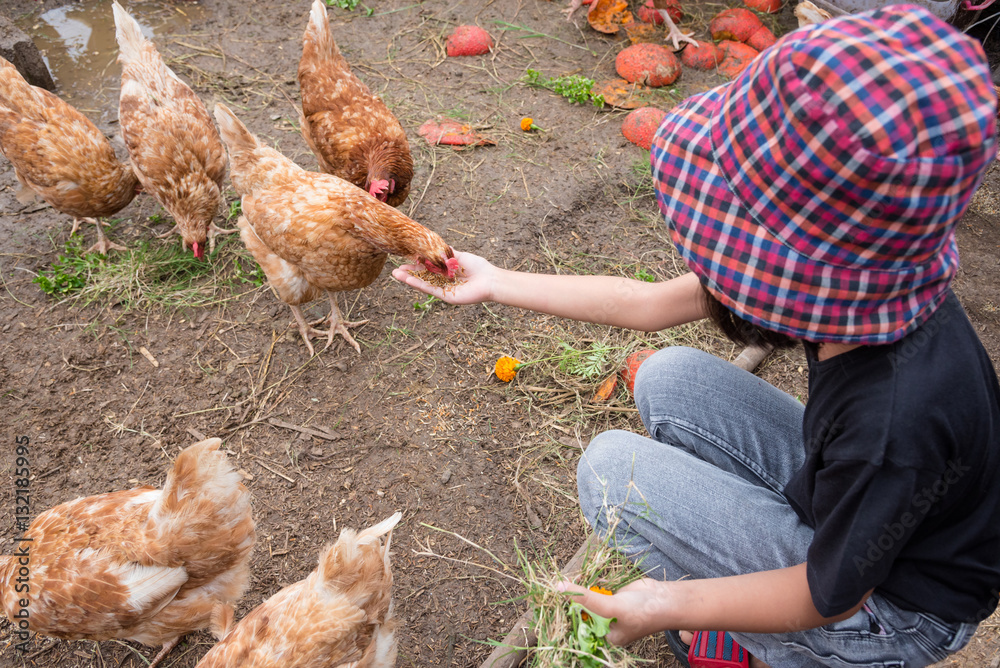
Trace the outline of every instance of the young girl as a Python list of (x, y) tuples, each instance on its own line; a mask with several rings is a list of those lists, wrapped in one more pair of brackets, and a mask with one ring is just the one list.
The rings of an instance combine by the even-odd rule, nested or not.
[(409, 275), (407, 265), (393, 272), (397, 279), (454, 304), (494, 301), (575, 319), (651, 331), (710, 316), (738, 343), (803, 341), (809, 363), (808, 406), (706, 352), (668, 348), (647, 359), (638, 375), (634, 396), (649, 436), (617, 430), (593, 439), (577, 467), (580, 502), (587, 521), (640, 563), (649, 576), (606, 596), (564, 584), (592, 612), (617, 619), (608, 638), (617, 645), (672, 628), (671, 644), (696, 667), (718, 647), (732, 665), (776, 666), (926, 666), (962, 648), (997, 603), (1000, 571), (1000, 390), (991, 363), (949, 285), (959, 264), (954, 231), (996, 150), (996, 103), (982, 47), (920, 7), (894, 6), (827, 22), (788, 34), (731, 83), (689, 99), (669, 113), (653, 142), (652, 161), (659, 202), (675, 243), (692, 272), (658, 285), (610, 277), (541, 276), (502, 270), (471, 254), (457, 253), (467, 281), (446, 293)]

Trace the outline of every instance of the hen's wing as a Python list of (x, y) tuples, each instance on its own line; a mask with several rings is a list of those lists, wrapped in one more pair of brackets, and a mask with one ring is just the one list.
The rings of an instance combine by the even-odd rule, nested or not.
[(264, 271), (270, 285), (275, 289), (279, 296), (286, 304), (297, 305), (309, 302), (319, 297), (322, 293), (321, 289), (310, 284), (308, 280), (294, 263), (285, 260), (271, 250), (258, 236), (245, 216), (241, 216), (238, 221), (241, 237), (248, 250)]
[(351, 290), (367, 286), (379, 275), (386, 259), (386, 253), (360, 234), (360, 229), (371, 216), (369, 209), (372, 204), (380, 204), (355, 187), (335, 177), (303, 172), (299, 178), (289, 183), (243, 197), (243, 211), (261, 243), (280, 259), (292, 265), (310, 285), (329, 291)]
[(57, 210), (78, 217), (99, 217), (111, 215), (123, 208), (134, 198), (137, 181), (129, 166), (119, 161), (108, 141), (95, 125), (69, 104), (45, 90), (29, 85), (9, 62), (0, 57), (0, 149), (13, 164), (19, 181), (37, 193)]
[(286, 587), (259, 606), (242, 620), (197, 664), (197, 668), (220, 668), (236, 666), (243, 668), (330, 668), (358, 660), (362, 655), (357, 633), (365, 628), (365, 612), (341, 596), (324, 596), (315, 589), (315, 572), (305, 580)]

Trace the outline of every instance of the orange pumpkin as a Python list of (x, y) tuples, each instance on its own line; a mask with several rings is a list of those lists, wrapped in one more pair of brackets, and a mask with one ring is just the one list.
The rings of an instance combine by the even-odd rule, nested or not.
[(629, 112), (622, 126), (622, 134), (630, 141), (638, 145), (646, 150), (650, 150), (653, 137), (666, 114), (663, 110), (652, 107), (642, 107)]
[(636, 375), (641, 365), (646, 359), (658, 351), (651, 349), (645, 349), (633, 353), (628, 356), (625, 361), (625, 366), (621, 371), (623, 378), (630, 393), (634, 393), (634, 387)]
[(632, 83), (642, 83), (652, 87), (665, 86), (673, 83), (681, 75), (681, 67), (680, 62), (673, 52), (659, 44), (640, 43), (628, 47), (619, 53), (615, 62), (616, 70), (621, 77)]
[(696, 46), (688, 44), (681, 53), (681, 58), (682, 62), (685, 66), (700, 70), (714, 70), (723, 59), (724, 54), (721, 48), (714, 43), (703, 41)]
[(718, 69), (721, 74), (731, 79), (736, 78), (753, 60), (758, 55), (758, 51), (752, 47), (740, 42), (728, 41), (722, 41), (719, 45), (724, 51), (724, 57)]
[(709, 30), (713, 40), (729, 40), (744, 42), (750, 38), (763, 24), (759, 17), (750, 10), (742, 8), (731, 8), (721, 12), (710, 22)]

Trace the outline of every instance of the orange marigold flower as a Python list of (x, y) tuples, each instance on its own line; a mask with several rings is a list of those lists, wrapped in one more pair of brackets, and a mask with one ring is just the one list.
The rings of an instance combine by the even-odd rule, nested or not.
[(590, 591), (605, 595), (612, 595), (613, 593), (612, 591), (603, 587), (597, 586), (599, 585), (595, 585), (590, 587)]
[(528, 117), (521, 118), (520, 125), (521, 129), (526, 132), (530, 131), (534, 126), (534, 122), (532, 118)]
[(494, 370), (497, 377), (504, 382), (509, 382), (513, 380), (520, 365), (520, 361), (514, 358), (507, 356), (503, 356), (496, 361)]

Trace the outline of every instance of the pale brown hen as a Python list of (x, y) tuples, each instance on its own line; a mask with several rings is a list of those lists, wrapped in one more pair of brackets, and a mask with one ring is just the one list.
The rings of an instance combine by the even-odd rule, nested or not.
[(179, 231), (185, 249), (190, 246), (196, 257), (203, 258), (206, 239), (210, 250), (214, 249), (216, 234), (236, 232), (219, 228), (212, 221), (219, 207), (225, 171), (225, 153), (218, 134), (204, 105), (194, 92), (167, 67), (153, 44), (143, 36), (140, 25), (115, 1), (113, 7), (122, 73), (119, 114), (123, 138), (128, 149), (133, 168), (145, 191), (154, 197), (174, 218), (177, 225), (163, 236)]
[(303, 52), (298, 71), (302, 100), (300, 122), (302, 134), (324, 172), (338, 176), (369, 192), (373, 196), (393, 206), (398, 206), (406, 199), (413, 174), (413, 162), (405, 132), (396, 118), (379, 97), (355, 76), (333, 40), (323, 0), (314, 0), (303, 42)]
[(0, 149), (13, 165), (16, 177), (24, 188), (38, 195), (55, 209), (74, 218), (73, 234), (81, 221), (96, 222), (98, 242), (88, 250), (106, 253), (111, 248), (126, 250), (123, 246), (109, 243), (98, 218), (112, 215), (128, 205), (135, 196), (139, 184), (131, 168), (118, 160), (109, 142), (96, 126), (73, 107), (48, 91), (28, 84), (12, 64), (0, 57)]
[[(260, 143), (225, 105), (217, 104), (214, 112), (229, 152), (231, 177), (234, 188), (242, 197), (242, 216), (238, 222), (242, 239), (264, 271), (280, 298), (290, 306), (310, 354), (314, 353), (309, 336), (327, 336), (327, 347), (337, 332), (360, 353), (360, 348), (346, 328), (367, 322), (343, 322), (334, 293), (369, 286), (380, 273), (390, 252), (424, 264), (429, 270), (453, 277), (459, 265), (450, 246), (437, 234), (337, 176), (305, 171), (275, 150)], [(326, 291), (331, 305), (328, 331), (315, 330), (305, 322), (299, 306), (317, 298)]]
[(9, 620), (17, 620), (22, 601), (27, 595), (27, 617), (31, 632), (62, 638), (100, 640), (120, 638), (163, 647), (152, 665), (161, 660), (185, 633), (211, 626), (213, 617), (231, 618), (231, 604), (240, 597), (248, 584), (248, 560), (255, 538), (249, 493), (219, 447), (222, 441), (215, 437), (190, 446), (178, 455), (161, 491), (149, 486), (73, 500), (44, 512), (36, 518), (18, 545), (29, 549), (29, 593), (18, 590), (19, 557), (0, 557), (0, 607)]
[(396, 626), (391, 595), (393, 579), (388, 560), (392, 529), (400, 520), (402, 514), (398, 512), (381, 523), (357, 533), (349, 529), (343, 530), (336, 543), (327, 547), (320, 557), (318, 567), (306, 579), (285, 587), (251, 612), (202, 658), (196, 668), (372, 668), (389, 668), (395, 665), (397, 650)]

